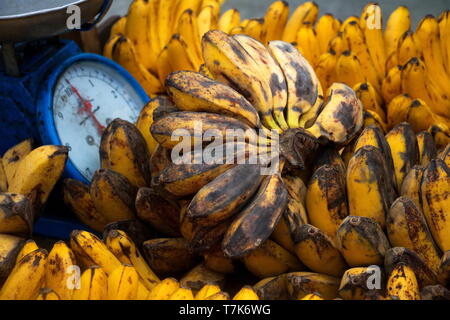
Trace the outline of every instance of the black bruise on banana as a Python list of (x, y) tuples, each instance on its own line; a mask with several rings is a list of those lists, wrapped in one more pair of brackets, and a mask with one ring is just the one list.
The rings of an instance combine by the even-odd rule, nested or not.
[(345, 185), (345, 177), (338, 167), (327, 165), (323, 165), (316, 170), (312, 177), (311, 182), (317, 180), (319, 185), (320, 190), (324, 191), (326, 195), (327, 206), (329, 210), (334, 210), (338, 208), (342, 208), (337, 211), (338, 216), (340, 219), (344, 219), (348, 216), (347, 203), (347, 197)]
[(189, 239), (189, 249), (193, 252), (199, 254), (205, 254), (210, 253), (216, 251), (220, 249), (220, 244), (231, 223), (231, 219), (230, 219), (211, 227), (194, 226), (192, 238)]
[(287, 285), (286, 274), (282, 274), (282, 275), (274, 277), (267, 278), (260, 281), (253, 286), (254, 289), (261, 300), (289, 300), (289, 294), (287, 289)]
[(280, 154), (287, 160), (289, 165), (293, 167), (298, 169), (305, 170), (312, 162), (315, 158), (317, 152), (319, 148), (319, 142), (313, 135), (309, 133), (305, 130), (301, 128), (297, 128), (295, 129), (289, 129), (283, 132), (280, 138)]
[(316, 171), (320, 167), (324, 165), (328, 165), (334, 167), (340, 171), (345, 174), (346, 170), (346, 166), (338, 150), (333, 146), (328, 145), (319, 149), (318, 154), (314, 162), (314, 166), (313, 170)]
[[(2, 217), (0, 221), (0, 229), (2, 233), (10, 233), (8, 229), (1, 225), (3, 221), (8, 220), (15, 220), (14, 227), (14, 234), (18, 235), (31, 236), (32, 234), (34, 218), (35, 212), (32, 204), (29, 198), (21, 195), (16, 194), (4, 193), (0, 193), (0, 212), (2, 212)], [(17, 222), (18, 224), (17, 217), (21, 220), (22, 227), (20, 231), (16, 229), (18, 227)], [(6, 225), (10, 225), (7, 222)]]

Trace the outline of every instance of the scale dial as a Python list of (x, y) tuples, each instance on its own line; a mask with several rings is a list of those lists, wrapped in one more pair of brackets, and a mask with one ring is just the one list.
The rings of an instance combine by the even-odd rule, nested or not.
[(85, 180), (90, 181), (95, 171), (100, 168), (99, 147), (102, 133), (105, 127), (115, 118), (120, 118), (134, 123), (137, 119), (140, 111), (147, 101), (143, 99), (141, 90), (136, 90), (135, 83), (130, 83), (129, 79), (123, 76), (122, 72), (101, 61), (80, 60), (73, 63), (60, 73), (53, 88), (52, 116), (56, 132), (59, 139), (59, 144), (69, 147), (69, 159), (76, 170)]

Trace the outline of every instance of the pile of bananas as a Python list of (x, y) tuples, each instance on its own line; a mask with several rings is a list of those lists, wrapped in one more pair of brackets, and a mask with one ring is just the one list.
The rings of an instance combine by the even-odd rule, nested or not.
[[(199, 264), (178, 281), (171, 277), (160, 280), (148, 265), (131, 238), (124, 232), (120, 230), (110, 230), (105, 236), (104, 242), (90, 232), (74, 230), (71, 235), (70, 246), (62, 241), (57, 241), (49, 252), (41, 248), (32, 240), (25, 241), (15, 236), (0, 235), (1, 253), (7, 253), (11, 260), (12, 270), (7, 275), (1, 274), (0, 291), (0, 300), (195, 300), (229, 300), (231, 296), (226, 292), (222, 291), (220, 286), (223, 282), (223, 276), (211, 271), (207, 271), (203, 265)], [(249, 286), (244, 286), (235, 293), (232, 300), (255, 300), (259, 299), (254, 289)]]

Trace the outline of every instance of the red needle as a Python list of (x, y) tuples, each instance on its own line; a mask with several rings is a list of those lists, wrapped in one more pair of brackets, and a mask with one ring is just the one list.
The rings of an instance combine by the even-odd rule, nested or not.
[(95, 125), (98, 131), (99, 135), (102, 135), (103, 131), (105, 128), (98, 120), (95, 115), (93, 111), (93, 107), (90, 101), (84, 99), (76, 88), (66, 79), (66, 81), (69, 85), (71, 89), (72, 92), (75, 93), (82, 103), (83, 107), (79, 109), (79, 113), (85, 112), (94, 121), (94, 125)]

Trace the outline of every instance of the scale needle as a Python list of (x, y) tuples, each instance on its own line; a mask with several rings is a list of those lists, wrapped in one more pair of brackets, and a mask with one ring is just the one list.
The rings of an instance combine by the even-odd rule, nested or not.
[(83, 106), (84, 107), (80, 108), (78, 112), (80, 113), (84, 112), (87, 113), (90, 118), (94, 121), (94, 125), (95, 125), (98, 131), (99, 135), (103, 135), (102, 134), (105, 128), (98, 120), (95, 115), (91, 102), (83, 98), (77, 88), (76, 88), (71, 84), (69, 80), (65, 79), (67, 83), (70, 87), (72, 92), (75, 93), (81, 102), (82, 102)]

